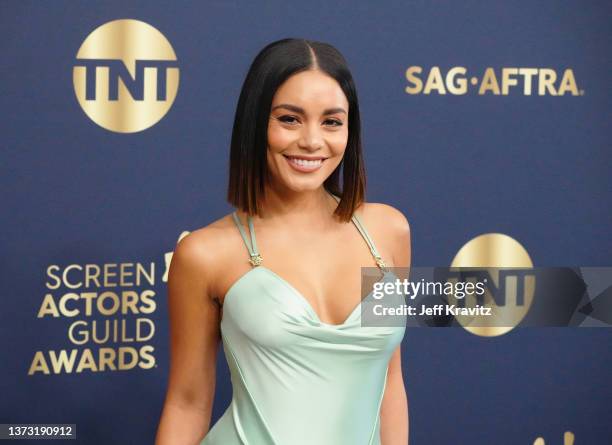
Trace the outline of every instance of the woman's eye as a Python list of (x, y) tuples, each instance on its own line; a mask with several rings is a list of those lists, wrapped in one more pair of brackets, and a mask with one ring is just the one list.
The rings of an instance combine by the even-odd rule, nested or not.
[[(287, 115), (286, 115), (276, 118), (280, 121), (284, 123), (290, 124), (294, 124), (299, 123), (299, 121), (295, 116)], [(335, 127), (338, 126), (342, 126), (343, 124), (342, 122), (336, 119), (328, 119), (324, 121), (325, 126), (326, 125)]]
[(287, 116), (282, 116), (277, 119), (280, 121), (286, 123), (291, 123), (289, 124), (296, 122), (296, 118), (294, 116), (290, 116), (286, 115)]

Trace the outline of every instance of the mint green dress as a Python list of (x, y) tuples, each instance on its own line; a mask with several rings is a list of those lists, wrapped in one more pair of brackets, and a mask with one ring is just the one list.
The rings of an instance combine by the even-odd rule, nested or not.
[[(308, 301), (288, 282), (261, 264), (252, 221), (247, 217), (252, 245), (248, 241), (244, 227), (234, 211), (233, 217), (249, 252), (253, 268), (239, 278), (230, 288), (224, 300), (223, 316), (220, 325), (224, 351), (230, 370), (233, 395), (228, 407), (199, 445), (380, 445), (380, 408), (385, 388), (390, 357), (403, 338), (406, 327), (361, 327), (361, 302), (341, 324), (329, 324), (321, 321)], [(352, 220), (366, 241), (383, 275), (381, 282), (398, 278), (386, 268), (365, 228), (355, 214)]]

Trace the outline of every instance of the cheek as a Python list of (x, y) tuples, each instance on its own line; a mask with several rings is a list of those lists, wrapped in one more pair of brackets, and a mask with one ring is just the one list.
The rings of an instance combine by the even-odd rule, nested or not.
[(293, 140), (294, 136), (288, 131), (275, 125), (271, 124), (268, 128), (268, 144), (272, 150), (281, 150), (286, 148)]
[(333, 133), (328, 139), (328, 143), (331, 149), (335, 155), (342, 155), (346, 148), (348, 141), (348, 130), (338, 131)]

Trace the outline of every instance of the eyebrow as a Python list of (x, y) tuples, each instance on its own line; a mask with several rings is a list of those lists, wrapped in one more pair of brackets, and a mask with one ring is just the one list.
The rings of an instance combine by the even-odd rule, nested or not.
[[(297, 112), (295, 113), (305, 114), (304, 109), (300, 107), (294, 105), (288, 104), (281, 104), (273, 107), (271, 111), (273, 111), (279, 108), (284, 108), (290, 111)], [(345, 110), (339, 106), (335, 108), (331, 108), (324, 110), (323, 115), (326, 115), (338, 113), (343, 113), (347, 114)]]

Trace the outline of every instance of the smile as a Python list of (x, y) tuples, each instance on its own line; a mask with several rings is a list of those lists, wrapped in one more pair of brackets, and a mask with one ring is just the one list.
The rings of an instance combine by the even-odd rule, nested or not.
[(319, 157), (315, 158), (301, 157), (295, 157), (291, 156), (283, 155), (288, 162), (288, 163), (294, 170), (302, 172), (312, 172), (318, 170), (324, 162), (326, 158)]

